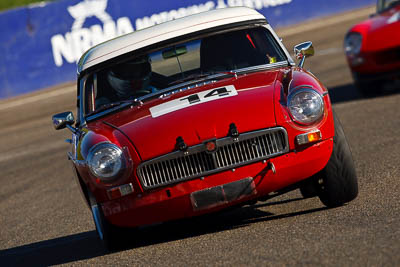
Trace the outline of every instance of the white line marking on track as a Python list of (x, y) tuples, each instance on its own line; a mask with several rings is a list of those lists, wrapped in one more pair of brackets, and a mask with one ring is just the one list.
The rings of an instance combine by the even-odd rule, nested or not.
[(62, 142), (62, 140), (59, 141), (61, 142), (52, 143), (45, 146), (32, 146), (25, 148), (22, 150), (16, 150), (10, 151), (1, 155), (0, 156), (0, 163), (1, 163), (12, 160), (15, 162), (15, 159), (18, 158), (31, 154), (32, 156), (40, 154), (47, 154), (52, 150), (65, 148), (65, 153), (67, 153), (69, 146), (66, 142)]
[(0, 101), (0, 111), (19, 106), (27, 104), (32, 103), (45, 99), (55, 97), (61, 95), (70, 93), (75, 91), (77, 87), (73, 86), (68, 86), (68, 87), (57, 89), (56, 90), (31, 96), (20, 98), (14, 100), (4, 101), (2, 104)]
[(333, 54), (340, 54), (344, 53), (344, 52), (343, 48), (339, 47), (333, 47), (325, 49), (324, 49), (316, 52), (316, 55), (319, 56), (323, 56)]

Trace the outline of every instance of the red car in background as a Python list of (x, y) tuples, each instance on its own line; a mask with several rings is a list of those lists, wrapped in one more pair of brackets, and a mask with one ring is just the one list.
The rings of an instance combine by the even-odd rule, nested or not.
[(108, 249), (115, 248), (124, 238), (125, 228), (132, 228), (214, 212), (233, 206), (250, 204), (299, 188), (304, 197), (318, 196), (325, 206), (335, 207), (353, 200), (358, 194), (357, 179), (350, 150), (339, 121), (333, 110), (327, 90), (317, 78), (303, 68), (305, 58), (314, 54), (312, 43), (306, 42), (295, 46), (295, 53), (300, 62), (297, 66), (274, 31), (263, 16), (254, 10), (246, 8), (228, 8), (198, 14), (168, 22), (128, 34), (93, 47), (84, 54), (78, 64), (77, 120), (70, 111), (54, 115), (53, 122), (56, 129), (68, 128), (72, 133), (69, 157), (77, 183), (88, 206), (92, 212), (98, 235)]
[(400, 0), (379, 0), (377, 4), (377, 13), (370, 16), (370, 18), (352, 27), (346, 35), (344, 43), (347, 59), (356, 85), (362, 94), (368, 94), (377, 92), (386, 85), (398, 85), (400, 81)]

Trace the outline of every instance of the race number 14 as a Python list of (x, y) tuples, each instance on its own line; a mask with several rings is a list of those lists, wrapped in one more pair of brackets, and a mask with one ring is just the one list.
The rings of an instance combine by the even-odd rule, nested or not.
[(150, 111), (153, 118), (155, 118), (169, 113), (195, 105), (204, 103), (229, 97), (236, 96), (238, 93), (233, 85), (229, 85), (224, 87), (212, 89), (204, 91), (194, 94), (180, 98), (172, 100), (150, 108)]
[[(194, 104), (203, 101), (207, 102), (207, 100), (211, 100), (220, 98), (226, 96), (230, 96), (228, 95), (234, 91), (230, 90), (226, 87), (221, 87), (223, 88), (212, 89), (214, 90), (198, 93), (199, 94), (194, 94), (184, 98), (181, 98), (180, 101), (188, 101), (189, 103), (190, 104)], [(205, 95), (203, 94), (206, 93)]]

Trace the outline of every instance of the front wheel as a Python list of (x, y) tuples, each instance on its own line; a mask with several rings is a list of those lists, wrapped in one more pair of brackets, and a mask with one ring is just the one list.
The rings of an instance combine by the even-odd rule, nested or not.
[(119, 249), (123, 245), (124, 235), (127, 232), (124, 229), (113, 225), (108, 222), (105, 217), (102, 209), (100, 205), (96, 203), (93, 196), (91, 196), (90, 201), (91, 209), (98, 237), (103, 244), (106, 250), (113, 251)]
[(331, 156), (327, 164), (319, 174), (319, 182), (320, 186), (318, 195), (322, 203), (328, 207), (333, 207), (340, 206), (356, 198), (358, 194), (358, 182), (350, 148), (348, 144), (341, 124), (336, 114), (333, 112), (335, 132), (333, 148)]
[(318, 183), (318, 174), (307, 179), (302, 182), (299, 188), (300, 190), (300, 192), (303, 198), (311, 198), (317, 196), (318, 196), (320, 190), (320, 186)]

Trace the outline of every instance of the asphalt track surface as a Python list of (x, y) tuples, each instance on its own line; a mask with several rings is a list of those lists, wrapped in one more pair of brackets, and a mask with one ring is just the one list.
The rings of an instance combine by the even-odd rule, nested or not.
[(390, 91), (368, 98), (360, 96), (354, 87), (345, 60), (342, 45), (344, 34), (350, 26), (368, 16), (372, 9), (366, 9), (352, 15), (344, 15), (279, 30), (285, 44), (289, 48), (302, 41), (313, 40), (317, 54), (305, 63), (328, 87), (334, 107), (342, 122), (352, 149), (358, 175), (360, 192), (357, 199), (343, 207), (328, 209), (321, 204), (318, 198), (302, 199), (298, 190), (271, 200), (213, 215), (169, 223), (145, 229), (136, 236), (136, 242), (130, 242), (119, 251), (112, 253), (105, 252), (97, 239), (90, 212), (84, 204), (74, 180), (66, 154), (68, 146), (63, 140), (70, 137), (68, 130), (54, 132), (51, 122), (51, 114), (68, 110), (74, 110), (75, 96), (73, 85), (60, 86), (17, 98), (0, 101), (0, 185), (0, 266), (24, 265), (29, 266), (65, 265), (70, 266), (90, 265), (125, 266), (272, 266), (280, 265), (325, 266), (400, 266), (400, 134), (400, 93)]

